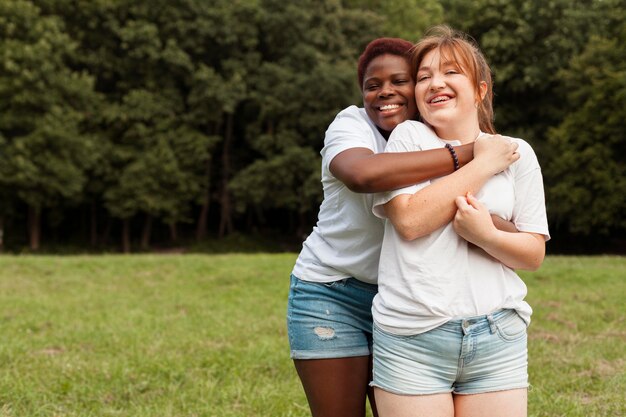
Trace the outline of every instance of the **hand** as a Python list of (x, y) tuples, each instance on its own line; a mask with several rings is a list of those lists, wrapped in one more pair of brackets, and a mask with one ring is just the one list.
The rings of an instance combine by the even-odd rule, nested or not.
[(460, 196), (455, 199), (457, 207), (457, 212), (453, 220), (453, 226), (457, 234), (469, 242), (475, 244), (481, 248), (484, 244), (492, 239), (497, 230), (486, 207), (469, 192), (466, 196)]
[(480, 160), (479, 164), (487, 169), (492, 170), (493, 175), (503, 171), (520, 158), (518, 151), (517, 153), (518, 144), (500, 135), (481, 135), (474, 143), (474, 160)]

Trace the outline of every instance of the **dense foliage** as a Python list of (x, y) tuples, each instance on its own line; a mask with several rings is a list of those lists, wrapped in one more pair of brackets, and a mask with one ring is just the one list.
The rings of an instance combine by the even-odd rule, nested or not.
[(415, 42), (430, 25), (444, 22), (470, 33), (482, 46), (495, 71), (497, 127), (503, 133), (523, 137), (535, 146), (544, 169), (552, 234), (568, 242), (612, 242), (626, 231), (626, 188), (623, 122), (626, 118), (625, 13), (618, 0), (473, 0), (406, 0), (391, 2), (372, 0), (299, 0), (295, 3), (273, 0), (149, 0), (14, 0), (0, 2), (0, 247), (38, 249), (41, 241), (101, 245), (119, 245), (125, 250), (184, 239), (258, 232), (303, 236), (314, 224), (321, 195), (319, 179), (320, 150), (325, 129), (339, 109), (360, 102), (354, 66), (359, 53), (368, 41), (379, 36), (400, 36)]

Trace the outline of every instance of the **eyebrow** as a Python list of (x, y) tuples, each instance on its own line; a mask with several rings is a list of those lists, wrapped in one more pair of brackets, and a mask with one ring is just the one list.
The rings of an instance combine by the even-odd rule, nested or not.
[[(440, 63), (439, 67), (443, 67), (450, 66), (460, 67), (460, 65), (458, 62), (450, 60), (449, 60), (442, 63)], [(418, 68), (417, 72), (424, 70), (430, 70), (431, 67), (429, 66), (422, 66)]]
[[(401, 72), (397, 72), (390, 74), (391, 77), (402, 76), (409, 76), (410, 78), (410, 71), (399, 71)], [(372, 76), (370, 77), (366, 77), (364, 78), (364, 82), (368, 81), (369, 80), (377, 80), (381, 78), (381, 77)]]

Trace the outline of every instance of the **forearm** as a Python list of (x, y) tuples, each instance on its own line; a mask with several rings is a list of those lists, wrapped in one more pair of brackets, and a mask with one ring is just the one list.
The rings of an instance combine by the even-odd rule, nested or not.
[(513, 269), (534, 270), (538, 269), (542, 262), (545, 256), (545, 240), (543, 236), (539, 234), (521, 232), (513, 233), (495, 230), (490, 238), (480, 242), (472, 242), (484, 250), (502, 263)]
[(472, 162), (450, 175), (436, 181), (412, 195), (402, 195), (395, 198), (385, 205), (385, 212), (400, 235), (405, 239), (412, 240), (428, 234), (442, 227), (453, 219), (456, 212), (455, 198), (460, 195), (465, 195), (469, 192), (473, 193), (480, 189), (488, 179), (495, 174), (478, 163)]
[[(434, 149), (425, 151), (409, 152), (385, 153), (364, 155), (348, 150), (334, 158), (330, 166), (331, 172), (350, 189), (355, 192), (370, 193), (386, 191), (400, 188), (422, 182), (426, 180), (454, 173), (454, 165), (449, 151), (445, 149)], [(460, 167), (465, 165), (473, 158), (473, 148), (471, 144), (455, 147)]]
[(509, 221), (505, 220), (498, 216), (492, 214), (491, 216), (493, 224), (494, 224), (496, 228), (502, 231), (514, 233), (519, 231), (518, 230), (515, 225), (515, 224)]

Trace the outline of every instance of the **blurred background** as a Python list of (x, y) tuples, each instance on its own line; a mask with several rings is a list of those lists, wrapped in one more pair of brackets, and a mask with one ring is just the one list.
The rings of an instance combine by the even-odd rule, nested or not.
[(626, 253), (626, 181), (624, 163), (626, 152), (626, 15), (623, 0), (361, 0), (148, 0), (1, 0), (0, 5), (0, 250), (7, 252), (136, 252), (145, 251), (296, 250), (314, 225), (321, 197), (320, 154), (326, 128), (340, 109), (361, 102), (355, 63), (363, 47), (375, 37), (394, 36), (417, 42), (427, 28), (443, 22), (468, 33), (478, 41), (494, 70), (496, 126), (500, 133), (525, 139), (533, 145), (543, 169), (552, 241), (548, 245), (548, 253)]

